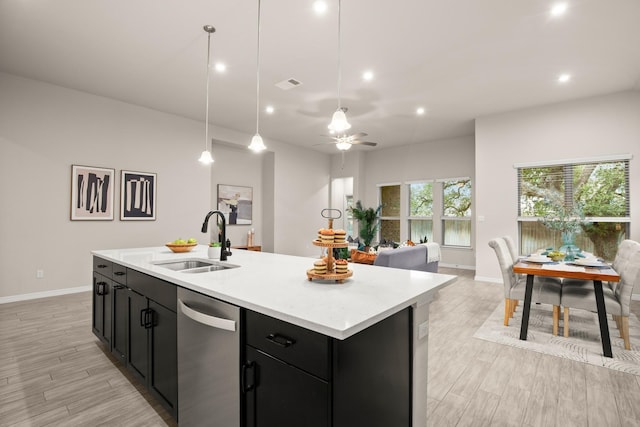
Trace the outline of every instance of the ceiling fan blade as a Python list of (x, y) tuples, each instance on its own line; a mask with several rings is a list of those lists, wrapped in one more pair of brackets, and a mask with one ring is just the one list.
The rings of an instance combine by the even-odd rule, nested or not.
[(355, 139), (361, 138), (362, 137), (367, 136), (367, 133), (361, 132), (359, 132), (352, 135), (348, 135), (348, 138)]
[(337, 144), (337, 141), (328, 141), (324, 142), (311, 145), (313, 146), (328, 145), (334, 144), (333, 145)]
[(351, 144), (358, 145), (376, 146), (377, 146), (377, 143), (365, 141), (350, 141)]

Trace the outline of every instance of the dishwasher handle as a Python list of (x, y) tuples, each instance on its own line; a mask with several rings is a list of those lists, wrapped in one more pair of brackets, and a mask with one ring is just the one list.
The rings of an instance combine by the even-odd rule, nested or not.
[(184, 304), (182, 300), (178, 299), (178, 305), (181, 313), (185, 315), (191, 319), (199, 323), (219, 329), (235, 332), (236, 330), (236, 322), (233, 320), (226, 319), (213, 316), (202, 313), (191, 308)]

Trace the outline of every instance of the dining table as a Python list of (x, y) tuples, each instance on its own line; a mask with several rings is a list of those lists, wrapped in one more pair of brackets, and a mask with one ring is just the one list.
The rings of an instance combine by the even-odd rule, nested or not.
[(552, 277), (563, 279), (577, 279), (593, 281), (603, 351), (604, 357), (613, 358), (604, 298), (603, 281), (612, 282), (620, 282), (620, 275), (610, 266), (603, 263), (598, 266), (588, 266), (578, 265), (568, 262), (529, 262), (524, 258), (518, 261), (513, 267), (513, 272), (517, 274), (526, 274), (526, 287), (520, 335), (520, 340), (527, 340), (527, 335), (534, 279), (535, 276)]

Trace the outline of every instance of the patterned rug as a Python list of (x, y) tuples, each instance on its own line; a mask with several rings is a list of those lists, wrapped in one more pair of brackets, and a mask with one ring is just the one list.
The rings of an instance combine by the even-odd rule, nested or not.
[(474, 337), (493, 342), (525, 349), (572, 360), (604, 367), (640, 376), (640, 323), (635, 315), (631, 314), (629, 321), (630, 331), (631, 350), (624, 350), (624, 344), (614, 321), (608, 315), (608, 321), (612, 348), (613, 358), (603, 357), (597, 314), (577, 309), (571, 309), (569, 321), (570, 334), (568, 338), (564, 338), (562, 315), (561, 317), (558, 336), (552, 336), (552, 307), (544, 304), (532, 304), (531, 308), (527, 341), (521, 341), (519, 337), (522, 312), (522, 302), (518, 307), (507, 328), (503, 324), (504, 306), (502, 302), (475, 333)]

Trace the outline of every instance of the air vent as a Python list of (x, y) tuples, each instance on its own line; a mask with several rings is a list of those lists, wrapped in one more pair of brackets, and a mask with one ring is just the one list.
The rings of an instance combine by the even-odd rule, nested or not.
[(283, 90), (288, 90), (296, 87), (302, 84), (301, 82), (293, 78), (289, 78), (289, 79), (284, 80), (275, 84), (275, 86)]

